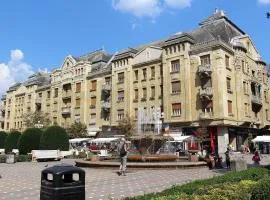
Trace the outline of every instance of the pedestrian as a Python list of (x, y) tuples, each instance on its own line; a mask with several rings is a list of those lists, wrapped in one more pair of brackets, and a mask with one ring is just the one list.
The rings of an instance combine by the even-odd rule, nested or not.
[(126, 176), (126, 172), (127, 158), (127, 146), (125, 138), (121, 138), (121, 139), (120, 143), (118, 147), (118, 151), (120, 156), (120, 166), (118, 174), (119, 176), (121, 175)]
[(253, 155), (252, 159), (254, 162), (254, 164), (259, 165), (261, 160), (260, 155), (258, 151), (255, 151), (254, 153), (254, 157)]
[(226, 163), (227, 169), (231, 169), (230, 162), (230, 150), (228, 147), (226, 153), (225, 151)]

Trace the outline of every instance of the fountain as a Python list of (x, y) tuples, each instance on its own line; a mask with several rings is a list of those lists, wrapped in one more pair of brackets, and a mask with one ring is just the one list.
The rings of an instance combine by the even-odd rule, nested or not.
[(161, 114), (161, 110), (159, 107), (155, 108), (156, 107), (148, 109), (139, 108), (138, 111), (137, 134), (130, 138), (131, 142), (131, 152), (128, 156), (128, 161), (133, 161), (137, 162), (140, 161), (144, 162), (149, 161), (149, 162), (156, 161), (176, 161), (177, 156), (169, 154), (170, 155), (160, 154), (158, 152), (160, 149), (171, 137), (161, 135), (160, 132), (162, 124), (161, 119), (162, 115)]

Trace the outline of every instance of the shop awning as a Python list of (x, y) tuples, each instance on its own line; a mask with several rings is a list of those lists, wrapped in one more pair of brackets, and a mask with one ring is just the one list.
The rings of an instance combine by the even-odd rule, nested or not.
[(251, 141), (253, 142), (269, 142), (270, 144), (270, 136), (258, 136)]
[(95, 137), (98, 132), (103, 131), (97, 127), (89, 127), (88, 129), (87, 127), (87, 132), (88, 136), (93, 137)]
[(116, 137), (112, 138), (111, 137), (109, 138), (98, 138), (91, 140), (91, 143), (108, 143), (119, 140), (119, 138), (114, 138)]
[(192, 136), (185, 136), (178, 134), (167, 134), (165, 135), (164, 133), (164, 136), (171, 136), (169, 137), (173, 138), (174, 141), (181, 142), (194, 140), (194, 137)]

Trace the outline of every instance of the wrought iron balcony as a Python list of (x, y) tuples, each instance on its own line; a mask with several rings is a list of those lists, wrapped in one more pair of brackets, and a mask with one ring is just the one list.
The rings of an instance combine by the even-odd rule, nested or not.
[(69, 91), (63, 91), (62, 96), (63, 99), (67, 99), (71, 98), (71, 90), (67, 90)]
[(65, 107), (62, 107), (62, 115), (67, 115), (71, 113), (71, 107), (67, 107), (69, 106)]
[(40, 105), (42, 101), (42, 100), (39, 96), (37, 99), (36, 97), (35, 103), (38, 105)]
[(258, 104), (256, 105), (262, 106), (262, 101), (261, 97), (260, 97), (256, 95), (252, 95), (252, 97), (251, 102), (254, 104)]
[(101, 105), (103, 109), (110, 109), (111, 107), (111, 103), (106, 101), (102, 102), (102, 105)]
[(213, 70), (212, 71), (212, 66), (210, 64), (206, 64), (204, 65), (200, 65), (198, 68), (198, 72), (200, 76), (210, 77)]
[(202, 112), (199, 114), (199, 118), (202, 120), (209, 119), (213, 119), (213, 112)]
[(4, 122), (4, 117), (0, 115), (0, 122)]
[(5, 106), (3, 105), (0, 106), (0, 111), (4, 112), (5, 110)]
[(102, 87), (102, 89), (106, 91), (110, 91), (111, 89), (111, 84), (104, 84)]
[(199, 94), (200, 96), (200, 98), (205, 99), (209, 99), (210, 100), (211, 99), (213, 95), (213, 91), (212, 87), (208, 87), (204, 89), (200, 88)]

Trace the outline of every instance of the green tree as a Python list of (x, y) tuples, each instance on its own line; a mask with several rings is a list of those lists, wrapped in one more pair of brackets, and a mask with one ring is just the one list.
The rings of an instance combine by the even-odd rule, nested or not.
[(63, 150), (69, 150), (69, 138), (67, 133), (65, 129), (59, 126), (51, 126), (47, 128), (42, 135), (40, 141), (40, 149), (47, 150), (58, 150), (56, 149)]
[(87, 137), (87, 127), (84, 123), (78, 122), (73, 123), (70, 127), (70, 128), (67, 129), (68, 134), (70, 138), (78, 138)]
[(5, 142), (7, 135), (7, 133), (3, 131), (0, 131), (0, 148), (4, 148), (5, 146)]
[(40, 146), (40, 139), (42, 134), (42, 130), (38, 128), (29, 128), (25, 130), (21, 136), (18, 142), (18, 146), (20, 154), (25, 154), (29, 153), (33, 150), (38, 150)]
[(37, 111), (33, 112), (30, 112), (23, 115), (23, 120), (27, 128), (32, 128), (36, 126), (37, 124), (41, 124), (43, 127), (44, 128), (48, 127), (51, 123), (50, 118), (49, 120), (49, 115), (44, 114), (42, 111)]
[(18, 141), (21, 135), (21, 133), (17, 131), (11, 131), (6, 138), (5, 145), (5, 152), (7, 153), (12, 151), (12, 149), (18, 149)]
[(126, 116), (126, 117), (119, 121), (119, 124), (117, 128), (118, 128), (119, 132), (119, 134), (124, 135), (129, 138), (130, 137), (133, 135), (134, 135), (135, 131), (135, 123), (134, 119), (127, 115)]

